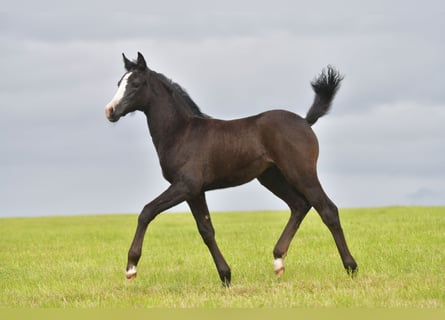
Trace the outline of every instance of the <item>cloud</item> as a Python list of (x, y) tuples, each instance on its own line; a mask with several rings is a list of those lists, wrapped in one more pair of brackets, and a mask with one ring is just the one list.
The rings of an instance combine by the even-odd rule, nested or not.
[(433, 204), (443, 205), (443, 202), (437, 200), (439, 199), (443, 199), (445, 195), (445, 194), (439, 192), (428, 187), (420, 187), (413, 192), (407, 194), (406, 197), (408, 200), (410, 204), (417, 205), (435, 205)]
[[(318, 133), (322, 149), (322, 155), (332, 161), (329, 165), (330, 170), (340, 171), (346, 173), (366, 172), (370, 175), (379, 174), (413, 176), (443, 176), (443, 163), (445, 163), (445, 150), (437, 149), (445, 132), (442, 125), (445, 121), (445, 106), (425, 105), (419, 105), (408, 102), (400, 102), (393, 104), (381, 105), (367, 113), (335, 116), (330, 119), (322, 119), (321, 128), (314, 128)], [(337, 154), (342, 156), (339, 158), (335, 158)], [(423, 119), (428, 119), (427, 124)]]
[[(0, 154), (0, 212), (76, 212), (137, 210), (165, 187), (143, 115), (125, 118), (116, 125), (107, 124), (102, 110), (113, 94), (123, 70), (121, 51), (134, 58), (137, 51), (143, 52), (150, 66), (181, 84), (207, 114), (225, 119), (246, 116), (274, 108), (285, 108), (304, 115), (314, 98), (309, 82), (326, 64), (333, 64), (346, 75), (330, 114), (313, 126), (320, 142), (319, 173), (329, 192), (341, 206), (411, 203), (409, 199), (423, 196), (419, 189), (426, 186), (432, 192), (421, 201), (442, 204), (444, 150), (442, 146), (445, 100), (442, 84), (445, 44), (441, 40), (445, 29), (444, 6), (441, 1), (431, 1), (420, 7), (416, 1), (328, 2), (303, 2), (295, 1), (263, 2), (253, 1), (213, 3), (201, 0), (184, 2), (120, 1), (78, 1), (71, 3), (44, 1), (22, 3), (15, 1), (0, 11), (1, 70), (5, 76), (0, 79)], [(241, 190), (246, 194), (240, 197), (230, 191), (212, 193), (209, 197), (215, 209), (254, 208), (248, 195), (262, 194), (261, 187), (253, 184)], [(265, 202), (255, 204), (266, 208), (283, 206), (265, 196)], [(31, 205), (12, 199), (29, 198)]]

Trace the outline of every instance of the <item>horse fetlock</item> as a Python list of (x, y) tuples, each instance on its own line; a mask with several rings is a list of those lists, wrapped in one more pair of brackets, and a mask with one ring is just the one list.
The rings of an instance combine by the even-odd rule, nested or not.
[(231, 273), (230, 268), (229, 270), (225, 270), (220, 272), (219, 273), (220, 278), (224, 287), (230, 287), (231, 281)]
[(275, 259), (274, 260), (274, 270), (275, 274), (277, 277), (278, 278), (282, 276), (285, 270), (284, 263), (284, 259), (282, 258), (277, 258)]

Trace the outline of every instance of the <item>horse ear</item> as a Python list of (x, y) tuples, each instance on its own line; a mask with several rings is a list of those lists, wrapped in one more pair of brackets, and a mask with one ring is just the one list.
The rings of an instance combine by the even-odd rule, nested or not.
[(137, 68), (142, 71), (145, 71), (147, 69), (147, 65), (145, 60), (143, 56), (140, 52), (138, 52), (137, 63)]
[(136, 66), (136, 64), (127, 59), (124, 53), (122, 53), (124, 63), (125, 67), (126, 70), (129, 71), (132, 69), (134, 69)]

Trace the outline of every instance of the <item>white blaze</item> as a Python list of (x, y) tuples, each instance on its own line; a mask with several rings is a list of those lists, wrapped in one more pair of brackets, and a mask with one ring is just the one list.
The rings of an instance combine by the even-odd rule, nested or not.
[(126, 88), (128, 80), (128, 79), (132, 73), (133, 72), (129, 72), (123, 77), (117, 90), (117, 91), (112, 99), (107, 105), (105, 109), (105, 113), (107, 118), (111, 118), (110, 117), (113, 112), (115, 107), (121, 100), (125, 95)]

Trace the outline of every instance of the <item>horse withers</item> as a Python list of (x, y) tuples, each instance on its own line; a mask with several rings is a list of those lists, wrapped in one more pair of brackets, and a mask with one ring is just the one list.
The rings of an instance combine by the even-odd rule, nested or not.
[(229, 286), (231, 279), (231, 270), (218, 247), (204, 193), (213, 189), (232, 187), (246, 183), (256, 178), (259, 182), (288, 205), (291, 212), (290, 218), (273, 250), (274, 270), (278, 277), (284, 273), (284, 259), (292, 239), (310, 208), (314, 207), (332, 234), (346, 271), (352, 276), (359, 269), (348, 248), (340, 222), (337, 207), (328, 197), (322, 188), (317, 175), (318, 141), (311, 127), (320, 117), (326, 114), (343, 78), (335, 69), (329, 66), (311, 83), (316, 96), (305, 118), (288, 111), (273, 110), (245, 118), (227, 121), (212, 118), (202, 112), (182, 87), (148, 67), (142, 54), (138, 53), (137, 61), (130, 61), (123, 55), (126, 72), (119, 81), (117, 92), (105, 109), (106, 118), (113, 123), (130, 112), (139, 111), (145, 113), (151, 137), (158, 155), (163, 175), (170, 185), (163, 193), (145, 206), (139, 216), (136, 232), (128, 254), (126, 277), (130, 280), (136, 277), (136, 267), (141, 256), (143, 241), (148, 225), (160, 213), (182, 202), (187, 202), (196, 221), (198, 229), (213, 258), (222, 284)]

